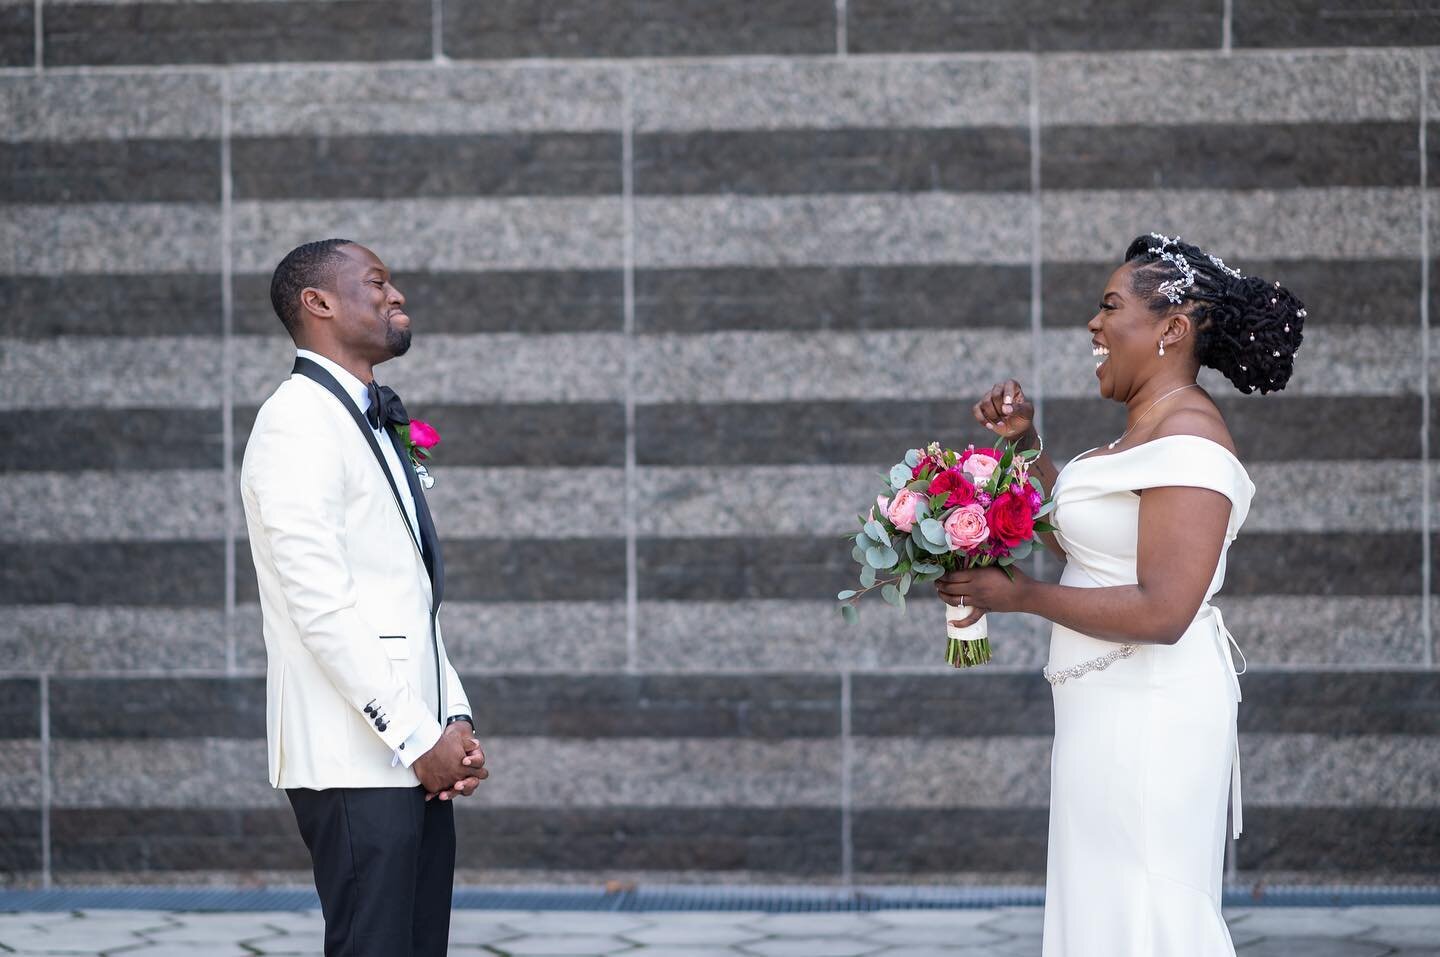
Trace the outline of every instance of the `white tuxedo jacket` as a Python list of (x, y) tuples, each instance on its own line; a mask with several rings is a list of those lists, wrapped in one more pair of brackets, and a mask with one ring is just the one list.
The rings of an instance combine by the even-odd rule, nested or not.
[[(262, 405), (243, 456), (241, 491), (258, 585), (267, 655), (267, 724), (269, 779), (278, 788), (412, 787), (420, 783), (410, 768), (392, 761), (398, 747), (416, 730), (436, 731), (450, 715), (471, 712), (463, 688), (446, 655), (437, 619), (432, 617), (430, 581), (422, 556), (380, 463), (348, 408), (321, 384), (296, 373)], [(423, 695), (422, 662), (439, 668), (439, 709), (432, 710)], [(417, 653), (421, 643), (434, 643), (434, 657)]]

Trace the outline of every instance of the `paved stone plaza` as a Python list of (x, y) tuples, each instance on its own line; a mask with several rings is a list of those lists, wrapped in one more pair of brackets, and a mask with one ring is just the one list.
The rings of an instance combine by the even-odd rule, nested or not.
[[(452, 954), (527, 957), (629, 954), (650, 957), (1039, 957), (1042, 914), (1038, 907), (959, 910), (901, 910), (817, 913), (700, 912), (664, 913), (456, 911), (452, 926)], [(245, 957), (249, 955), (320, 955), (323, 923), (314, 911), (198, 913), (96, 911), (0, 914), (0, 952), (39, 955), (142, 955), (146, 957)], [(1226, 912), (1240, 955), (1255, 957), (1440, 957), (1440, 907), (1237, 908)]]

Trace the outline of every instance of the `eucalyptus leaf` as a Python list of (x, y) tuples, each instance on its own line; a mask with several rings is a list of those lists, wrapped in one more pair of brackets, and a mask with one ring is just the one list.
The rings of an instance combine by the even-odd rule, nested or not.
[(907, 595), (910, 589), (912, 581), (912, 576), (908, 571), (901, 576), (898, 588), (902, 595)]
[(842, 604), (840, 608), (842, 616), (847, 623), (852, 624), (858, 623), (858, 611), (855, 606), (848, 604)]
[(946, 554), (951, 550), (948, 543), (942, 544), (933, 543), (927, 540), (923, 540), (922, 546), (926, 552), (932, 555), (942, 555)]
[(924, 562), (917, 562), (912, 565), (912, 570), (919, 574), (943, 574), (944, 570), (943, 566), (936, 563)]
[(864, 530), (865, 534), (877, 544), (889, 547), (892, 543), (889, 535), (878, 521), (871, 521), (866, 523)]
[(852, 548), (852, 552), (851, 554), (854, 561), (861, 564), (865, 564), (865, 550), (857, 545)]
[(903, 465), (895, 465), (889, 472), (888, 480), (891, 488), (897, 491), (903, 489), (911, 480), (911, 469)]
[(876, 579), (876, 569), (867, 565), (861, 570), (860, 577), (860, 582), (863, 588), (869, 589), (874, 586)]
[(892, 568), (900, 558), (893, 548), (878, 546), (867, 550), (866, 557), (867, 564), (874, 569), (881, 570)]
[(1038, 518), (1045, 516), (1054, 511), (1055, 503), (1052, 499), (1051, 501), (1044, 503), (1040, 509), (1037, 512), (1035, 517)]
[(899, 607), (902, 603), (903, 599), (900, 593), (894, 584), (887, 583), (882, 587), (881, 592), (883, 598), (887, 603)]
[(904, 546), (903, 550), (906, 557), (913, 560), (917, 555), (917, 547), (913, 538), (907, 537), (904, 541)]
[(862, 550), (867, 550), (872, 547), (882, 544), (874, 539), (862, 532), (855, 536), (855, 545)]
[(1014, 564), (1014, 559), (1008, 556), (999, 559), (996, 564), (1002, 567), (1008, 566)]
[(842, 590), (837, 595), (837, 600), (842, 602), (852, 598), (858, 593), (854, 590)]
[(943, 525), (938, 520), (932, 519), (927, 519), (920, 523), (920, 528), (923, 538), (934, 544), (946, 543), (946, 536)]
[(904, 464), (912, 469), (921, 461), (922, 457), (921, 452), (917, 449), (911, 449), (906, 454), (904, 458)]
[(1019, 561), (1028, 557), (1032, 550), (1033, 546), (1032, 542), (1028, 540), (1017, 545), (1011, 550), (1010, 557), (1015, 561)]

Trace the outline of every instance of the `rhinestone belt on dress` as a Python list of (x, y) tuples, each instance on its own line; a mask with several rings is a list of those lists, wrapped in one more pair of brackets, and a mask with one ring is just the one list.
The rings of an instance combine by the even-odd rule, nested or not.
[(1043, 672), (1044, 676), (1049, 683), (1057, 686), (1073, 678), (1078, 678), (1095, 671), (1103, 670), (1120, 660), (1133, 656), (1137, 650), (1137, 645), (1125, 644), (1103, 655), (1080, 663), (1074, 666), (1053, 672), (1047, 665)]

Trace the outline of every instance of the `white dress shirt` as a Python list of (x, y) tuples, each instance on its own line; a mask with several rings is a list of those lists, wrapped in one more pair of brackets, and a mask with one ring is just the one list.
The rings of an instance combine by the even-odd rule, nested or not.
[[(415, 503), (398, 454), (394, 445), (385, 433), (380, 429), (371, 429), (393, 478), (417, 543), (421, 541)], [(297, 349), (297, 355), (315, 362), (331, 374), (350, 398), (363, 416), (370, 406), (370, 394), (367, 385), (331, 359), (309, 350)], [(402, 763), (409, 768), (417, 758), (430, 750), (439, 739), (439, 734), (422, 727), (411, 734), (395, 753), (392, 763)], [(420, 654), (431, 659), (420, 672), (427, 676), (422, 690), (423, 698), (430, 704), (432, 712), (438, 709), (439, 689), (436, 683), (434, 661), (435, 650), (432, 644), (424, 640), (413, 643)]]

